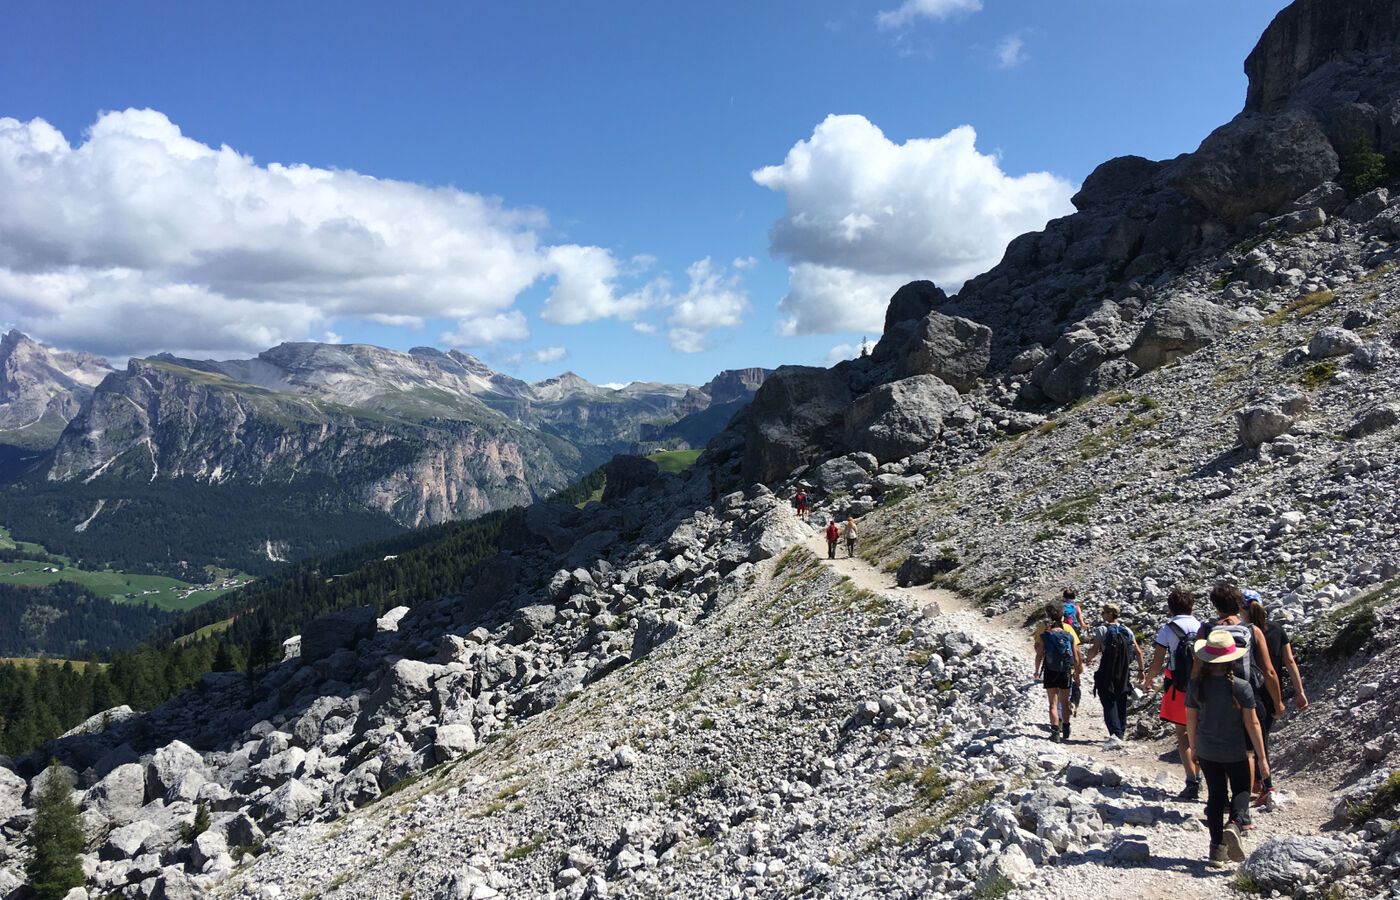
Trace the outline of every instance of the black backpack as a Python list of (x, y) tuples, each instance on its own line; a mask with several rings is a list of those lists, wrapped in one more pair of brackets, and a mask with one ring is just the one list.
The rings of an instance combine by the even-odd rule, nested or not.
[(1103, 651), (1099, 668), (1095, 675), (1095, 693), (1114, 695), (1128, 694), (1130, 686), (1130, 664), (1133, 656), (1131, 632), (1125, 626), (1115, 623), (1106, 626), (1106, 633), (1103, 639)]
[(1178, 639), (1172, 658), (1171, 668), (1173, 685), (1180, 691), (1186, 691), (1191, 674), (1195, 659), (1194, 647), (1195, 635), (1189, 633), (1173, 621), (1169, 621), (1168, 626)]

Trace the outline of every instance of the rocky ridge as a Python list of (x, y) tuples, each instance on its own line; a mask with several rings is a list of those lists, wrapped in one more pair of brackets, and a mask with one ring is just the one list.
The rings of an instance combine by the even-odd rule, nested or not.
[(90, 354), (59, 351), (39, 345), (15, 329), (0, 337), (0, 442), (36, 449), (48, 447), (81, 407), (84, 401), (111, 370), (106, 361)]

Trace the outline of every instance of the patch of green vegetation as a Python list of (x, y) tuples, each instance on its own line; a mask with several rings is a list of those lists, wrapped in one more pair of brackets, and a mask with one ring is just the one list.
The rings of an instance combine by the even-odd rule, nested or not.
[(1063, 524), (1085, 524), (1089, 521), (1088, 512), (1099, 500), (1098, 492), (1093, 491), (1082, 494), (1064, 497), (1050, 504), (1033, 515), (1044, 521), (1057, 522)]
[(1395, 181), (1397, 174), (1395, 161), (1388, 159), (1386, 155), (1375, 150), (1364, 135), (1358, 135), (1348, 150), (1340, 157), (1338, 181), (1352, 197), (1359, 196)]
[(909, 642), (913, 638), (914, 634), (911, 628), (905, 628), (897, 635), (894, 641), (895, 645), (902, 645)]
[(661, 471), (680, 474), (693, 466), (701, 454), (703, 450), (677, 450), (675, 451), (660, 451), (647, 455), (645, 458), (656, 463)]
[(1333, 291), (1325, 289), (1306, 294), (1275, 312), (1263, 318), (1263, 323), (1270, 325), (1279, 325), (1291, 318), (1302, 318), (1334, 302), (1336, 298)]
[(1262, 889), (1253, 877), (1242, 871), (1236, 874), (1232, 882), (1231, 886), (1235, 891), (1248, 894), (1258, 894), (1262, 893)]
[(545, 832), (535, 832), (529, 840), (507, 851), (502, 855), (505, 860), (514, 860), (521, 859), (533, 853), (543, 845), (546, 837)]
[(1306, 369), (1299, 378), (1300, 383), (1308, 390), (1314, 390), (1336, 377), (1338, 369), (1337, 364), (1330, 360), (1324, 360), (1313, 365)]
[(698, 724), (699, 730), (712, 730), (716, 728), (716, 721), (712, 718), (708, 716), (703, 716)]
[(1384, 811), (1400, 802), (1400, 771), (1395, 771), (1387, 780), (1372, 796), (1358, 805), (1349, 807), (1348, 812), (1355, 823), (1360, 824), (1375, 818)]
[(1004, 875), (999, 874), (982, 883), (971, 895), (976, 900), (1000, 900), (1010, 894), (1016, 887), (1015, 883)]
[(915, 489), (907, 485), (896, 485), (886, 490), (883, 499), (883, 505), (888, 506), (892, 506), (896, 505), (913, 494)]
[(710, 788), (717, 779), (716, 774), (703, 768), (696, 768), (687, 773), (683, 778), (670, 780), (667, 785), (667, 794), (671, 802), (681, 799), (694, 796)]
[(387, 847), (385, 853), (386, 857), (411, 847), (421, 835), (423, 829), (412, 829), (402, 838)]
[(1374, 608), (1366, 607), (1348, 618), (1335, 635), (1326, 652), (1329, 657), (1340, 658), (1353, 655), (1364, 647), (1372, 637), (1379, 623)]
[(932, 830), (935, 826), (935, 818), (928, 816), (919, 816), (906, 824), (895, 828), (893, 834), (895, 841), (901, 845), (907, 844)]

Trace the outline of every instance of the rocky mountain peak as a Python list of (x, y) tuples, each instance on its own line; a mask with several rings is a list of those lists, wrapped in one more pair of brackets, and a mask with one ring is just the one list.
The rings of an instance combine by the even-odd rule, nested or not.
[(60, 351), (43, 346), (17, 330), (11, 330), (0, 339), (0, 443), (12, 443), (29, 448), (50, 447), (63, 428), (78, 412), (83, 402), (112, 369), (106, 360), (85, 352)]
[(1400, 3), (1395, 0), (1298, 0), (1277, 15), (1244, 63), (1249, 82), (1245, 109), (1249, 112), (1271, 114), (1283, 108), (1301, 81), (1327, 63), (1353, 57), (1388, 57), (1400, 39)]

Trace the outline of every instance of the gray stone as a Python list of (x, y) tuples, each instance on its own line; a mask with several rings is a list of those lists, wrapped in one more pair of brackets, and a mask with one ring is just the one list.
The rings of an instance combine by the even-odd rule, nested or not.
[(1322, 328), (1308, 343), (1308, 355), (1314, 359), (1323, 359), (1350, 354), (1365, 343), (1359, 335), (1342, 328), (1333, 326)]
[(1236, 412), (1236, 418), (1240, 446), (1253, 449), (1290, 431), (1299, 418), (1307, 411), (1309, 405), (1305, 394), (1297, 391), (1289, 391), (1248, 405)]
[(1354, 863), (1348, 856), (1345, 844), (1324, 836), (1287, 836), (1271, 838), (1251, 853), (1241, 869), (1263, 891), (1277, 890), (1290, 891), (1298, 884), (1319, 882), (1349, 870)]
[(183, 742), (176, 740), (156, 750), (146, 768), (146, 797), (151, 798), (164, 798), (179, 784), (186, 774), (194, 773), (207, 780), (208, 773), (201, 755), (195, 750)]
[(555, 622), (557, 617), (557, 610), (553, 605), (535, 604), (518, 609), (512, 619), (512, 627), (511, 640), (516, 643), (523, 643), (546, 633)]
[(870, 453), (880, 462), (894, 461), (926, 449), (942, 433), (944, 418), (962, 403), (956, 390), (934, 375), (918, 375), (882, 385), (852, 402), (844, 414), (846, 444)]
[(1359, 367), (1370, 370), (1378, 369), (1395, 360), (1396, 352), (1386, 344), (1378, 341), (1370, 341), (1356, 347), (1352, 352), (1352, 360)]
[(263, 802), (263, 822), (275, 826), (295, 823), (314, 811), (321, 802), (321, 793), (305, 785), (299, 780), (294, 779), (287, 782), (270, 794)]
[(646, 610), (639, 615), (630, 659), (640, 659), (652, 650), (683, 632), (689, 626), (681, 618), (677, 610)]
[(1116, 863), (1131, 866), (1145, 865), (1152, 860), (1151, 848), (1145, 837), (1134, 835), (1127, 835), (1121, 837), (1114, 842), (1109, 852), (1110, 858)]
[(992, 330), (988, 327), (961, 317), (949, 316), (935, 311), (929, 313), (913, 331), (903, 348), (896, 372), (900, 378), (925, 374), (935, 376), (961, 393), (971, 391), (990, 363)]
[(1187, 157), (1174, 186), (1182, 193), (1201, 204), (1213, 216), (1233, 226), (1255, 213), (1269, 213), (1338, 174), (1339, 158), (1324, 130), (1309, 112), (1290, 110), (1267, 116), (1242, 114), (1207, 137), (1195, 153)]
[(1143, 371), (1151, 371), (1198, 350), (1222, 338), (1240, 324), (1237, 314), (1222, 306), (1200, 298), (1179, 298), (1163, 305), (1147, 321), (1127, 352), (1127, 359)]
[(759, 387), (747, 412), (742, 467), (744, 477), (750, 481), (772, 482), (785, 477), (798, 468), (829, 456), (841, 437), (844, 426), (844, 412), (852, 397), (850, 386), (837, 370), (798, 366), (782, 366)]
[(1400, 420), (1400, 402), (1393, 401), (1374, 406), (1359, 414), (1353, 421), (1347, 430), (1347, 436), (1352, 439), (1364, 437), (1395, 426)]

